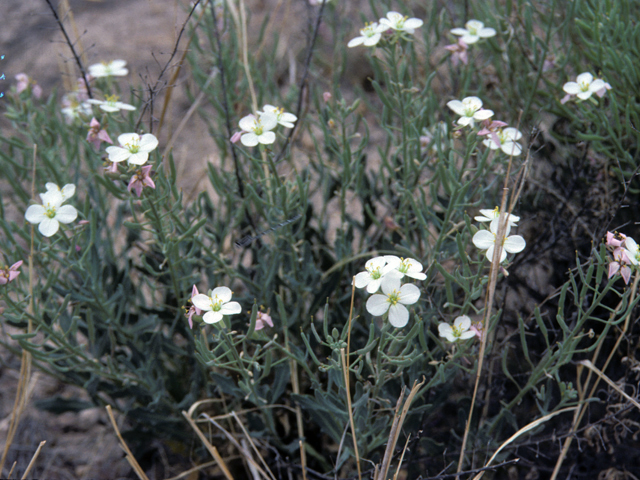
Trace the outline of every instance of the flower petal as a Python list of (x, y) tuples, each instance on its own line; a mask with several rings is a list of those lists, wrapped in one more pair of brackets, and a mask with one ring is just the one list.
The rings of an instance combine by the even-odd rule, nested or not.
[(454, 321), (454, 326), (461, 330), (461, 331), (465, 331), (469, 329), (471, 325), (471, 321), (469, 317), (465, 315), (464, 315), (457, 317)]
[(251, 132), (252, 133), (247, 133), (241, 136), (241, 140), (240, 138), (242, 144), (248, 147), (253, 147), (257, 145), (258, 145), (258, 136), (255, 134)]
[(234, 302), (229, 302), (222, 305), (220, 310), (219, 310), (221, 314), (225, 315), (229, 315), (241, 313), (242, 309), (241, 305), (237, 302), (233, 301)]
[(401, 304), (397, 304), (390, 307), (389, 312), (389, 321), (391, 325), (397, 328), (401, 328), (407, 325), (409, 318), (409, 313), (407, 309)]
[(38, 224), (46, 218), (45, 213), (46, 211), (44, 207), (40, 205), (32, 205), (27, 208), (25, 215), (25, 219), (30, 223), (34, 224)]
[(504, 250), (510, 253), (518, 253), (522, 251), (526, 247), (526, 243), (523, 237), (518, 235), (513, 235), (505, 239), (504, 246)]
[(371, 314), (375, 316), (380, 316), (387, 312), (390, 305), (388, 301), (388, 297), (384, 295), (375, 294), (370, 297), (367, 301), (366, 306), (367, 311)]
[(58, 231), (59, 227), (59, 223), (54, 217), (53, 219), (46, 217), (39, 224), (38, 229), (42, 235), (46, 237), (50, 237), (54, 235)]
[(210, 297), (206, 295), (202, 294), (197, 294), (191, 298), (193, 305), (201, 310), (206, 311), (212, 310), (212, 301)]
[(568, 82), (564, 84), (563, 89), (566, 92), (572, 95), (576, 95), (582, 91), (579, 85), (575, 82)]
[(203, 320), (205, 323), (210, 324), (216, 323), (223, 319), (223, 314), (218, 311), (214, 312), (215, 311), (209, 311), (203, 315)]
[(118, 163), (128, 159), (131, 155), (131, 153), (128, 149), (116, 146), (108, 146), (105, 150), (108, 155), (108, 157), (111, 162)]
[(356, 288), (363, 288), (367, 286), (373, 280), (369, 272), (360, 272), (355, 276), (354, 280), (354, 284)]
[(72, 223), (76, 219), (78, 214), (76, 208), (70, 205), (63, 205), (56, 211), (55, 220), (56, 220), (64, 224)]
[(140, 150), (143, 150), (147, 152), (154, 150), (158, 145), (158, 139), (152, 134), (144, 134), (141, 138), (139, 144)]
[(227, 286), (221, 286), (223, 287), (218, 287), (212, 290), (211, 294), (211, 298), (215, 300), (217, 299), (222, 301), (223, 304), (230, 301), (232, 297), (232, 292)]
[(128, 161), (129, 164), (138, 165), (142, 165), (146, 163), (148, 161), (149, 153), (144, 151), (140, 151), (138, 152), (133, 154), (129, 156)]
[(482, 250), (487, 249), (493, 246), (495, 242), (495, 238), (494, 234), (489, 231), (485, 230), (480, 230), (473, 236), (472, 240), (473, 244), (478, 248)]
[(419, 288), (415, 285), (411, 284), (404, 284), (400, 289), (398, 300), (401, 304), (410, 305), (415, 303), (419, 300), (420, 296), (420, 292)]
[(275, 142), (276, 136), (274, 132), (268, 131), (257, 137), (259, 142), (262, 144), (272, 144)]

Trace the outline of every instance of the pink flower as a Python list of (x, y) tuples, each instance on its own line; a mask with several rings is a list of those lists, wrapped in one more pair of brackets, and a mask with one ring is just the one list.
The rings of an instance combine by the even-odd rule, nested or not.
[(21, 272), (17, 270), (24, 262), (21, 260), (13, 264), (10, 268), (6, 266), (0, 270), (0, 285), (4, 285), (9, 283), (16, 279)]
[(332, 96), (333, 95), (329, 92), (324, 92), (323, 95), (323, 100), (327, 103), (331, 100)]
[(472, 323), (469, 329), (469, 330), (473, 331), (480, 341), (482, 341), (483, 335), (483, 327), (482, 322), (475, 322), (477, 323)]
[(230, 140), (233, 144), (237, 143), (241, 138), (243, 132), (235, 132), (232, 136)]
[(482, 121), (483, 128), (476, 135), (483, 136), (487, 136), (495, 143), (500, 146), (501, 142), (497, 132), (501, 128), (507, 126), (507, 123), (500, 121), (491, 121), (490, 118)]
[[(192, 304), (186, 314), (191, 329), (192, 327), (193, 329), (193, 322), (192, 317), (195, 315), (202, 315), (202, 310), (198, 308), (194, 305)], [(193, 284), (192, 293), (192, 298), (199, 294), (197, 287)]]
[(626, 239), (626, 235), (616, 232), (610, 232), (608, 231), (606, 235), (606, 245), (614, 247), (618, 247), (622, 246), (622, 245)]
[(29, 77), (24, 73), (20, 73), (15, 76), (15, 77), (18, 82), (16, 85), (16, 89), (17, 93), (20, 93), (28, 88), (30, 82), (29, 81)]
[(35, 98), (39, 99), (42, 95), (42, 88), (33, 80), (27, 75), (23, 73), (18, 73), (15, 78), (19, 81), (16, 85), (16, 89), (17, 93), (21, 93), (22, 91), (26, 90), (31, 86), (31, 93)]
[(631, 273), (631, 269), (629, 266), (630, 262), (628, 258), (624, 249), (620, 248), (616, 248), (613, 253), (613, 261), (609, 265), (608, 278), (610, 278), (619, 272), (626, 284), (628, 284), (630, 280)]
[(106, 130), (100, 128), (100, 123), (93, 117), (90, 123), (90, 128), (86, 139), (88, 142), (93, 144), (94, 148), (99, 149), (100, 143), (103, 141), (112, 144), (113, 142), (110, 138)]
[(261, 330), (265, 327), (265, 323), (266, 324), (271, 327), (274, 325), (272, 319), (268, 313), (260, 312), (258, 312), (256, 322), (255, 330), (257, 331)]
[(445, 46), (445, 49), (453, 53), (451, 59), (454, 66), (457, 66), (461, 62), (467, 66), (468, 60), (467, 54), (468, 46), (462, 39), (459, 39), (457, 43)]
[(137, 196), (140, 197), (145, 186), (155, 189), (155, 184), (151, 178), (150, 173), (152, 166), (148, 165), (149, 166), (144, 166), (137, 170), (135, 174), (132, 177), (129, 183), (128, 188), (130, 192), (134, 190)]

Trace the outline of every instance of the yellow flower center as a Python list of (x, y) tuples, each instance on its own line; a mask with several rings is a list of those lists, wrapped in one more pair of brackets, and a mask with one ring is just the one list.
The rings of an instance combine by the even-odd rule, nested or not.
[(392, 306), (397, 304), (399, 300), (399, 291), (398, 293), (395, 289), (393, 292), (388, 295), (388, 300), (387, 300)]
[(462, 332), (462, 327), (460, 326), (453, 325), (452, 328), (453, 336), (458, 338), (462, 335), (463, 331)]
[(131, 141), (133, 142), (125, 144), (125, 147), (133, 154), (138, 153), (138, 152), (140, 149), (140, 147), (137, 141), (133, 140)]
[(105, 97), (105, 101), (111, 106), (115, 106), (115, 104), (119, 99), (120, 98), (116, 95), (109, 95)]

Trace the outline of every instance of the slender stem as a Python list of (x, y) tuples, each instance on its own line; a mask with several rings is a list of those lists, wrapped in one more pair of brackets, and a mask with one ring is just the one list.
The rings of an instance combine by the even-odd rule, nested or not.
[(75, 60), (81, 72), (87, 91), (89, 98), (93, 98), (91, 88), (88, 81), (85, 69), (79, 56), (76, 52), (72, 42), (71, 41), (54, 6), (52, 4), (50, 0), (45, 0), (53, 14), (63, 34), (68, 45), (71, 50)]
[(227, 95), (226, 78), (224, 64), (222, 54), (222, 45), (216, 19), (214, 17), (213, 27), (213, 31), (217, 46), (217, 54), (218, 68), (220, 75), (220, 81), (222, 93), (222, 104), (225, 115), (225, 120), (227, 131), (227, 138), (229, 142), (233, 159), (239, 194), (242, 199), (244, 199), (244, 188), (242, 179), (240, 172), (239, 160), (235, 146), (230, 140), (232, 136), (232, 130)]
[(317, 40), (319, 30), (325, 6), (327, 2), (322, 2), (317, 16), (314, 29), (308, 48), (302, 77), (299, 84), (299, 95), (295, 114), (298, 119), (293, 128), (290, 129), (282, 148), (276, 157), (275, 162), (277, 165), (283, 158), (285, 152), (293, 136), (297, 129), (300, 122), (300, 118), (306, 83), (309, 72), (315, 44)]

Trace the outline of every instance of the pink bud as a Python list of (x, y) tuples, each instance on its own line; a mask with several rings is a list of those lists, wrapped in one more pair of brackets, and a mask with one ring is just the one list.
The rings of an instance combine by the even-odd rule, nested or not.
[(233, 144), (237, 143), (240, 139), (242, 135), (242, 132), (235, 132), (232, 136), (230, 140)]

